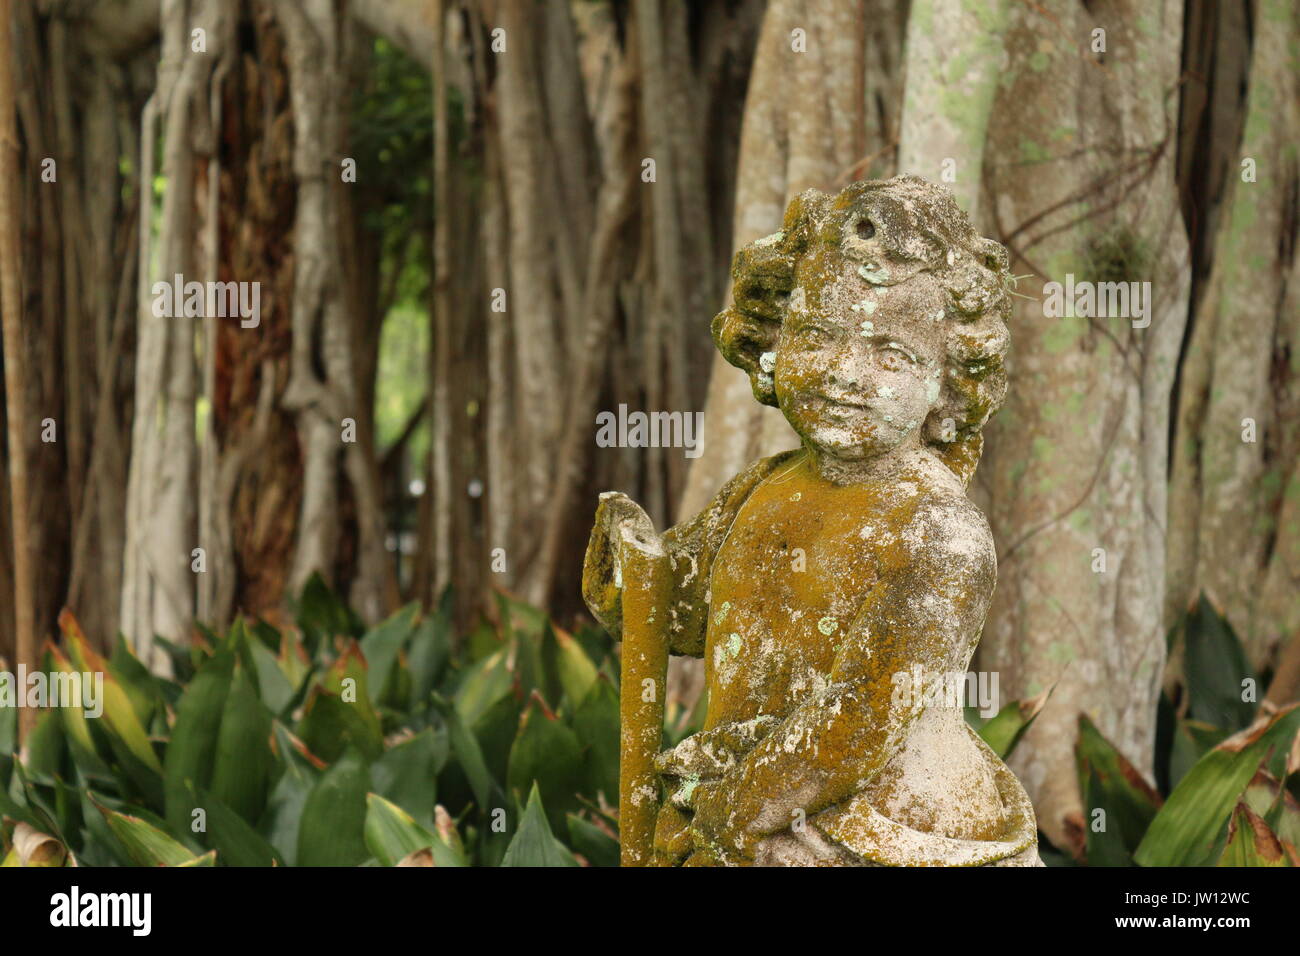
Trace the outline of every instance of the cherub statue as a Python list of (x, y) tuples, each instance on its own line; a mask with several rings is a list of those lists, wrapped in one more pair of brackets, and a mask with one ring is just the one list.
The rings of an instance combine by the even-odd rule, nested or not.
[[(960, 701), (933, 689), (968, 668), (995, 586), (997, 557), (987, 521), (964, 492), (981, 454), (981, 428), (1005, 398), (1011, 280), (1006, 249), (976, 233), (947, 190), (905, 175), (891, 180), (853, 183), (833, 197), (811, 189), (790, 203), (782, 231), (739, 250), (733, 265), (734, 303), (711, 323), (714, 342), (728, 361), (749, 373), (756, 400), (779, 408), (803, 441), (800, 448), (756, 462), (726, 484), (704, 513), (658, 536), (643, 511), (622, 494), (602, 494), (584, 571), (584, 596), (594, 615), (623, 640), (624, 758), (621, 809), (625, 863), (667, 865), (1038, 865), (1034, 812), (1020, 783), (965, 721)], [(704, 729), (661, 754), (662, 708), (653, 708), (668, 652), (704, 657), (708, 700)]]

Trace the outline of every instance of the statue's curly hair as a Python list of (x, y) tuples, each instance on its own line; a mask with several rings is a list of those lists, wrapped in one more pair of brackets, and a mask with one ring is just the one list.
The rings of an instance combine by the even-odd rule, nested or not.
[[(1013, 281), (1006, 249), (996, 241), (979, 236), (948, 190), (911, 175), (888, 180), (855, 182), (833, 197), (811, 188), (789, 203), (782, 231), (738, 250), (732, 268), (734, 305), (713, 318), (711, 335), (726, 361), (748, 372), (757, 401), (777, 406), (770, 368), (763, 368), (763, 354), (775, 351), (796, 283), (796, 264), (807, 255), (856, 243), (855, 228), (865, 222), (883, 250), (888, 275), (910, 277), (923, 271), (933, 274), (947, 293), (946, 315), (949, 325), (940, 406), (926, 419), (923, 436), (963, 479), (968, 481), (980, 454), (982, 427), (1003, 402), (1007, 387), (1005, 360), (1011, 343), (1008, 329)], [(884, 277), (881, 284), (897, 284)]]

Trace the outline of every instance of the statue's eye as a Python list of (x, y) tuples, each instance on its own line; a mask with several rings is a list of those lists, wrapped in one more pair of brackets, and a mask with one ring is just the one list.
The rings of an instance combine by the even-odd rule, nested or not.
[(863, 218), (858, 221), (856, 225), (856, 232), (859, 238), (864, 240), (868, 240), (874, 237), (876, 233), (876, 229), (869, 219)]
[(877, 365), (887, 371), (902, 371), (920, 363), (917, 357), (907, 349), (896, 343), (890, 343), (877, 347), (876, 352)]

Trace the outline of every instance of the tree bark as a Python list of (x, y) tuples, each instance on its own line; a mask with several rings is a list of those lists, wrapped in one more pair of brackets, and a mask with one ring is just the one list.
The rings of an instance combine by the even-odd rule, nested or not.
[[(8, 460), (13, 544), (14, 589), (13, 593), (17, 665), (34, 672), (38, 667), (32, 580), (33, 576), (26, 450), (24, 436), (33, 425), (26, 403), (26, 349), (23, 341), (20, 286), (19, 233), (20, 220), (14, 194), (18, 179), (18, 145), (16, 127), (13, 67), (13, 13), (10, 0), (0, 0), (0, 321), (3, 327), (5, 390), (9, 444)], [(35, 725), (37, 713), (32, 707), (19, 710), (19, 739), (24, 742)]]
[[(1010, 392), (1005, 406), (986, 428), (985, 462), (976, 474), (999, 550), (999, 582), (977, 659), (979, 668), (998, 673), (1004, 699), (1026, 698), (1055, 685), (1053, 696), (1013, 755), (1012, 765), (1034, 800), (1040, 828), (1060, 847), (1081, 850), (1085, 810), (1077, 786), (1073, 749), (1078, 716), (1084, 712), (1143, 774), (1152, 775), (1155, 711), (1166, 649), (1160, 613), (1164, 584), (1169, 398), (1188, 305), (1188, 248), (1174, 181), (1182, 4), (1114, 2), (1090, 10), (1062, 0), (1033, 8), (1014, 6), (1006, 40), (1008, 59), (990, 122), (986, 150), (985, 231), (1009, 246), (1013, 272), (1029, 275), (1011, 316)], [(1136, 329), (1128, 318), (1051, 318), (1038, 300), (1047, 281), (1065, 282), (1068, 273), (1081, 281), (1150, 282), (1149, 327)], [(1091, 29), (1104, 23), (1107, 53), (1090, 52)]]

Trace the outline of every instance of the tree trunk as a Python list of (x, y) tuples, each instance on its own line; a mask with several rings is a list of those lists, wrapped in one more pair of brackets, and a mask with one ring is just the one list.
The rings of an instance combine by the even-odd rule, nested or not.
[(1300, 170), (1293, 142), (1300, 124), (1300, 61), (1290, 40), (1300, 28), (1300, 15), (1292, 3), (1264, 0), (1257, 10), (1243, 134), (1227, 171), (1226, 199), (1213, 242), (1213, 263), (1194, 322), (1183, 370), (1172, 460), (1166, 623), (1171, 624), (1202, 591), (1223, 611), (1243, 641), (1255, 668), (1268, 664), (1275, 649), (1300, 633), (1300, 277), (1296, 255)]
[[(1155, 718), (1165, 647), (1160, 611), (1164, 584), (1169, 397), (1188, 306), (1188, 249), (1174, 181), (1182, 4), (1113, 2), (1090, 9), (1062, 0), (1037, 8), (1014, 6), (1006, 41), (1007, 58), (985, 144), (985, 231), (1009, 246), (1013, 271), (1031, 276), (1013, 310), (1009, 401), (986, 429), (986, 459), (976, 475), (999, 549), (999, 581), (978, 656), (979, 668), (998, 673), (1004, 699), (1028, 697), (1055, 685), (1052, 698), (1013, 755), (1012, 765), (1034, 799), (1040, 827), (1058, 846), (1081, 849), (1085, 811), (1077, 787), (1073, 749), (1078, 716), (1084, 712), (1146, 776), (1152, 773)], [(1087, 282), (1149, 282), (1149, 327), (1137, 328), (1126, 318), (1052, 318), (1038, 299), (1047, 281), (1066, 282), (1068, 274)], [(1104, 23), (1106, 53), (1090, 53), (1091, 30)]]

